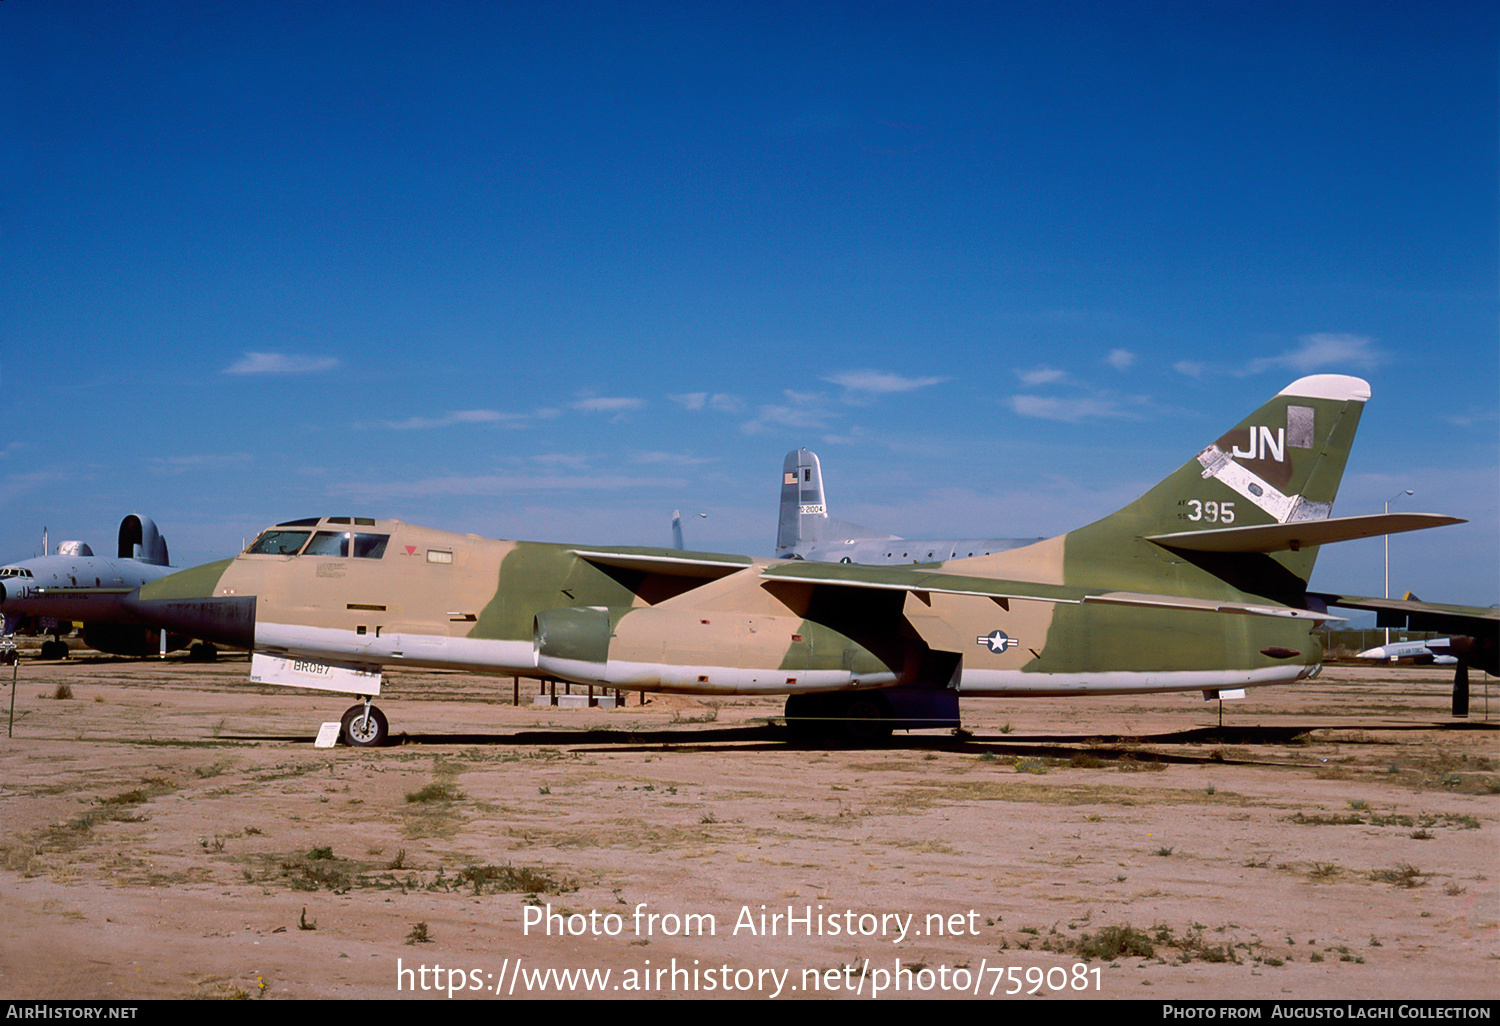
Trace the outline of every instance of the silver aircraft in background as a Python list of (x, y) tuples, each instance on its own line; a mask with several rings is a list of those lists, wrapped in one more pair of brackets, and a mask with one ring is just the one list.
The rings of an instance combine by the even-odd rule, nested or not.
[[(175, 572), (170, 565), (166, 541), (150, 518), (131, 513), (121, 521), (115, 558), (95, 556), (89, 545), (80, 541), (59, 542), (55, 553), (0, 566), (0, 612), (4, 616), (3, 645), (6, 661), (14, 653), (13, 638), (16, 633), (53, 635), (41, 648), (41, 659), (66, 659), (69, 650), (60, 637), (75, 621), (84, 624), (84, 643), (97, 651), (120, 655), (151, 655), (182, 647), (189, 639), (173, 635), (166, 636), (123, 608), (122, 599), (143, 585)], [(210, 654), (205, 648), (197, 654), (206, 658)]]
[(999, 539), (908, 539), (829, 517), (818, 455), (805, 448), (789, 452), (784, 459), (776, 553), (777, 557), (813, 561), (866, 564), (904, 564), (933, 562), (987, 555), (1033, 544), (1041, 538)]

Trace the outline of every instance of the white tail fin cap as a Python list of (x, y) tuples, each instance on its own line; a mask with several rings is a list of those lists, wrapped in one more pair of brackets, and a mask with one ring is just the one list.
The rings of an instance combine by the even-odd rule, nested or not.
[(1367, 401), (1371, 395), (1370, 383), (1357, 377), (1342, 375), (1314, 375), (1297, 379), (1278, 394), (1308, 398), (1318, 398), (1339, 401)]

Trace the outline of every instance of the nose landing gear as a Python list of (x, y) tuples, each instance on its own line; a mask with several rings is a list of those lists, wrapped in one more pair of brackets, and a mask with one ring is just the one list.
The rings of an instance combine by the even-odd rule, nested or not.
[(371, 704), (369, 699), (365, 698), (362, 702), (350, 707), (341, 717), (341, 736), (345, 743), (353, 747), (376, 747), (384, 744), (388, 737), (388, 720), (383, 712)]

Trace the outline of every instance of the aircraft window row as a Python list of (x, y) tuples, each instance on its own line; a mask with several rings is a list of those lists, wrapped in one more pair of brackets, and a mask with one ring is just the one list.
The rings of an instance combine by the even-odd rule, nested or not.
[(342, 558), (357, 558), (378, 559), (382, 557), (389, 539), (389, 534), (320, 531), (314, 535), (307, 531), (290, 531), (274, 528), (266, 531), (246, 550), (246, 554), (295, 555), (299, 554)]
[(21, 577), (30, 578), (34, 577), (33, 572), (29, 569), (21, 567), (6, 567), (0, 569), (0, 578), (15, 577)]
[(304, 555), (319, 555), (360, 558), (381, 558), (390, 536), (361, 533), (321, 531), (316, 533), (304, 551)]
[[(342, 516), (327, 517), (327, 523), (332, 524), (360, 526), (374, 526), (375, 522), (374, 518)], [(318, 525), (324, 519), (319, 517), (297, 519), (280, 523), (277, 527), (310, 527)]]
[[(952, 552), (948, 558), (957, 558), (957, 552)], [(888, 551), (885, 558), (893, 558), (893, 553)], [(976, 554), (970, 550), (967, 557), (972, 557)], [(931, 558), (934, 556), (934, 552), (929, 552), (927, 557)], [(992, 553), (988, 550), (981, 554), (988, 555)], [(910, 553), (903, 553), (903, 558), (908, 557)], [(845, 562), (849, 562), (846, 558)]]

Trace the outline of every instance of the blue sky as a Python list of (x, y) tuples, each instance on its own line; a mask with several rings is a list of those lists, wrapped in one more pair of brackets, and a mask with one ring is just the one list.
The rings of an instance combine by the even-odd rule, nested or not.
[[(781, 457), (799, 445), (821, 453), (833, 515), (907, 535), (1054, 535), (1123, 506), (1293, 379), (1309, 373), (1359, 374), (1374, 388), (1335, 514), (1421, 509), (1466, 516), (1471, 524), (1392, 539), (1392, 592), (1480, 605), (1500, 601), (1500, 164), (1500, 9), (1481, 3), (334, 3), (95, 3), (18, 0), (0, 4), (0, 369), (8, 429), (0, 446), (0, 559), (37, 554), (43, 527), (106, 552), (125, 513), (153, 516), (183, 567), (225, 556), (272, 521), (324, 513), (379, 515), (489, 536), (609, 544), (668, 544), (671, 510), (691, 512), (690, 547), (771, 555)], [(1314, 586), (1378, 595), (1382, 545), (1375, 539), (1325, 549)]]

